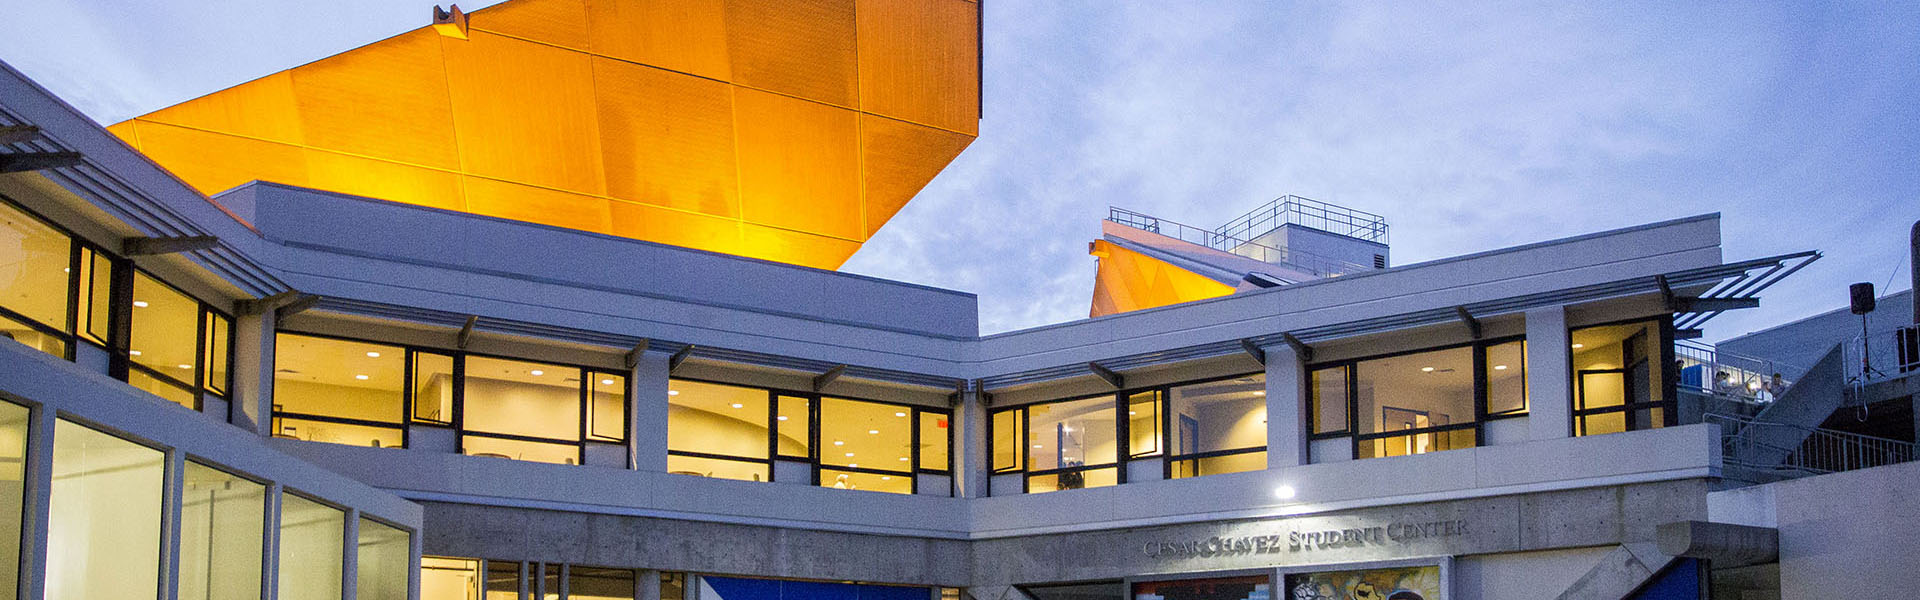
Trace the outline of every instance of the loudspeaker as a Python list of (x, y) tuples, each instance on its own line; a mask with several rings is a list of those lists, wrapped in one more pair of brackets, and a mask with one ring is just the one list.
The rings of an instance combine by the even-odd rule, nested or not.
[(1851, 313), (1858, 315), (1864, 315), (1875, 310), (1876, 306), (1874, 287), (1871, 283), (1853, 283), (1849, 288), (1851, 299)]

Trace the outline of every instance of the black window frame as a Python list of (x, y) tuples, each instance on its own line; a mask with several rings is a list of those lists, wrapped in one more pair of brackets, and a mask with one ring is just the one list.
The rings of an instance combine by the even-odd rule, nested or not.
[[(130, 301), (118, 302), (119, 273), (126, 271), (131, 262), (108, 251), (104, 248), (87, 240), (73, 231), (37, 213), (6, 194), (0, 194), (0, 205), (19, 213), (69, 239), (67, 278), (65, 293), (66, 314), (61, 324), (51, 325), (17, 312), (4, 306), (0, 306), (0, 317), (19, 323), (40, 333), (60, 340), (63, 346), (62, 359), (71, 362), (77, 359), (78, 343), (86, 343), (104, 351), (112, 352), (119, 323), (125, 319), (121, 310), (123, 303), (130, 310)], [(90, 315), (82, 315), (80, 309), (81, 292), (91, 290), (92, 280), (81, 281), (82, 272), (90, 272), (92, 265), (82, 268), (82, 259), (92, 255), (104, 257), (109, 267), (109, 274), (107, 340), (96, 339), (82, 324), (90, 322)]]
[[(990, 463), (997, 452), (996, 448), (988, 447), (989, 467), (988, 495), (993, 495), (991, 479), (1005, 475), (1022, 475), (1021, 494), (1032, 493), (1031, 480), (1036, 477), (1111, 469), (1116, 471), (1116, 486), (1128, 483), (1128, 467), (1131, 462), (1158, 459), (1162, 461), (1162, 479), (1172, 479), (1173, 464), (1177, 462), (1268, 451), (1267, 445), (1182, 455), (1169, 448), (1174, 415), (1171, 409), (1171, 390), (1177, 388), (1266, 375), (1265, 369), (1226, 375), (1147, 386), (1130, 387), (1113, 391), (1032, 402), (987, 411), (985, 440), (990, 444), (995, 440), (994, 422), (999, 414), (1016, 413), (1021, 429), (1015, 439), (1018, 446), (1017, 458), (1018, 466), (1002, 468)], [(1111, 397), (1116, 417), (1116, 462), (1033, 470), (1028, 455), (1031, 432), (1030, 407), (1069, 402)], [(1155, 425), (1160, 428), (1156, 449), (1142, 453), (1132, 452), (1131, 419), (1126, 417), (1132, 397), (1144, 393), (1153, 393), (1156, 397), (1151, 401), (1160, 413)]]
[[(114, 266), (113, 280), (116, 292), (113, 296), (114, 343), (109, 347), (112, 375), (123, 381), (129, 381), (134, 372), (159, 380), (163, 384), (186, 389), (194, 398), (193, 411), (202, 411), (208, 396), (230, 401), (234, 369), (235, 346), (233, 336), (235, 317), (161, 277), (127, 260)], [(159, 369), (141, 364), (130, 356), (133, 320), (133, 281), (141, 275), (170, 290), (194, 301), (198, 306), (195, 328), (193, 382), (189, 384)], [(226, 357), (227, 375), (221, 390), (208, 386), (209, 354), (208, 323), (216, 318), (226, 321), (227, 349)], [(77, 297), (70, 304), (77, 304)]]
[[(844, 394), (833, 394), (758, 385), (695, 377), (671, 376), (668, 381), (682, 381), (747, 389), (765, 392), (768, 398), (768, 448), (767, 459), (668, 449), (668, 455), (766, 465), (768, 474), (767, 482), (777, 481), (778, 462), (807, 462), (811, 472), (810, 486), (821, 487), (822, 471), (839, 471), (884, 476), (905, 476), (910, 482), (910, 495), (922, 493), (920, 475), (944, 476), (949, 478), (949, 494), (953, 488), (954, 459), (953, 410)], [(821, 414), (823, 401), (829, 399), (846, 400), (906, 409), (910, 432), (909, 468), (905, 470), (882, 469), (828, 464), (821, 459)], [(782, 396), (806, 399), (808, 403), (808, 433), (807, 456), (784, 454), (779, 450), (779, 401)], [(928, 469), (922, 467), (920, 418), (925, 414), (942, 415), (948, 420), (947, 460), (946, 469)]]
[[(1586, 394), (1577, 392), (1583, 384), (1581, 373), (1610, 372), (1630, 373), (1633, 365), (1625, 364), (1619, 369), (1576, 371), (1573, 365), (1573, 353), (1569, 347), (1567, 357), (1569, 418), (1567, 424), (1568, 437), (1584, 437), (1592, 435), (1607, 435), (1582, 433), (1580, 425), (1583, 417), (1609, 414), (1617, 412), (1624, 413), (1621, 433), (1673, 427), (1678, 425), (1678, 391), (1679, 369), (1675, 368), (1674, 336), (1675, 330), (1671, 313), (1596, 323), (1567, 328), (1569, 343), (1574, 332), (1587, 329), (1628, 325), (1657, 325), (1658, 339), (1651, 341), (1660, 354), (1657, 358), (1650, 355), (1641, 359), (1650, 363), (1657, 360), (1662, 364), (1660, 382), (1649, 381), (1648, 385), (1658, 385), (1663, 400), (1635, 403), (1623, 401), (1621, 405), (1589, 409), (1580, 408)], [(1637, 423), (1636, 412), (1655, 408), (1662, 409), (1661, 424)]]
[[(1532, 396), (1529, 386), (1523, 386), (1526, 405), (1522, 410), (1488, 413), (1489, 391), (1486, 355), (1487, 348), (1527, 340), (1524, 334), (1474, 340), (1458, 343), (1312, 363), (1305, 366), (1307, 390), (1304, 400), (1308, 418), (1303, 419), (1303, 433), (1308, 441), (1307, 448), (1308, 460), (1311, 464), (1313, 441), (1348, 438), (1351, 457), (1355, 460), (1369, 458), (1360, 455), (1361, 442), (1428, 434), (1444, 434), (1471, 429), (1474, 434), (1473, 447), (1484, 446), (1486, 424), (1495, 421), (1530, 416)], [(1474, 394), (1473, 405), (1474, 421), (1464, 424), (1458, 423), (1414, 429), (1363, 433), (1358, 432), (1358, 364), (1362, 362), (1425, 353), (1451, 350), (1470, 347)], [(1316, 433), (1314, 420), (1320, 408), (1315, 401), (1318, 396), (1319, 378), (1315, 376), (1318, 371), (1344, 367), (1345, 429)]]

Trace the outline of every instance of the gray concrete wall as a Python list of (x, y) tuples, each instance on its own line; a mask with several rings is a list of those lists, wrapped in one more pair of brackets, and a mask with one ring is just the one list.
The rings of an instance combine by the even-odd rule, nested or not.
[(1920, 538), (1920, 503), (1915, 503), (1915, 490), (1920, 488), (1920, 462), (1895, 465), (1806, 478), (1709, 494), (1709, 515), (1713, 521), (1777, 528), (1779, 535), (1780, 598), (1829, 598), (1882, 597), (1920, 588), (1920, 552), (1913, 541)]
[(966, 541), (817, 531), (765, 526), (714, 523), (646, 517), (437, 502), (425, 502), (424, 552), (429, 555), (480, 557), (501, 560), (557, 562), (604, 567), (688, 571), (715, 574), (947, 586), (965, 586), (968, 580), (969, 549)]

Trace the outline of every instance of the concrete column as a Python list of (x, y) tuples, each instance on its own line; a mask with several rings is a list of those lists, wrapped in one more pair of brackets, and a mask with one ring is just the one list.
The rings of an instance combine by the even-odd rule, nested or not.
[(263, 436), (270, 436), (275, 331), (274, 312), (268, 311), (261, 315), (243, 315), (235, 318), (233, 335), (234, 357), (231, 367), (234, 371), (230, 402), (234, 405), (229, 412), (232, 424)]
[(1571, 349), (1564, 307), (1555, 306), (1530, 310), (1525, 313), (1525, 326), (1527, 342), (1527, 372), (1530, 438), (1536, 440), (1552, 439), (1569, 437), (1571, 432)]
[(629, 447), (633, 468), (640, 471), (667, 472), (668, 428), (669, 353), (649, 351), (643, 354), (629, 377), (630, 386)]
[(960, 406), (956, 407), (954, 422), (957, 428), (955, 433), (956, 445), (955, 485), (959, 497), (966, 498), (986, 497), (991, 470), (991, 442), (987, 434), (988, 414), (978, 391), (963, 394)]
[(1263, 349), (1266, 357), (1267, 459), (1269, 469), (1278, 469), (1305, 464), (1308, 457), (1306, 436), (1308, 395), (1307, 376), (1304, 366), (1297, 353), (1291, 346), (1280, 345)]
[(649, 569), (636, 570), (634, 600), (661, 600), (660, 594), (661, 588), (661, 578), (660, 571)]

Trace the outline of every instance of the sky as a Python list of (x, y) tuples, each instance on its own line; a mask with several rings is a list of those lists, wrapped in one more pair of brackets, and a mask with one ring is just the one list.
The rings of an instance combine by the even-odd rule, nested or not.
[[(1868, 2), (1552, 3), (1257, 2), (989, 0), (984, 20), (984, 110), (979, 139), (883, 228), (841, 270), (978, 294), (983, 334), (1086, 318), (1096, 262), (1086, 251), (1110, 205), (1210, 228), (1278, 196), (1294, 194), (1381, 214), (1389, 220), (1392, 261), (1400, 265), (1705, 213), (1720, 212), (1726, 261), (1819, 249), (1825, 257), (1763, 294), (1762, 308), (1724, 314), (1707, 325), (1707, 340), (1730, 337), (1847, 305), (1847, 284), (1870, 281), (1883, 293), (1908, 288), (1908, 230), (1920, 215), (1920, 3)], [(0, 57), (100, 122), (112, 123), (424, 25), (432, 4), (386, 0), (198, 0), (188, 3), (122, 0), (18, 0), (0, 23)]]

